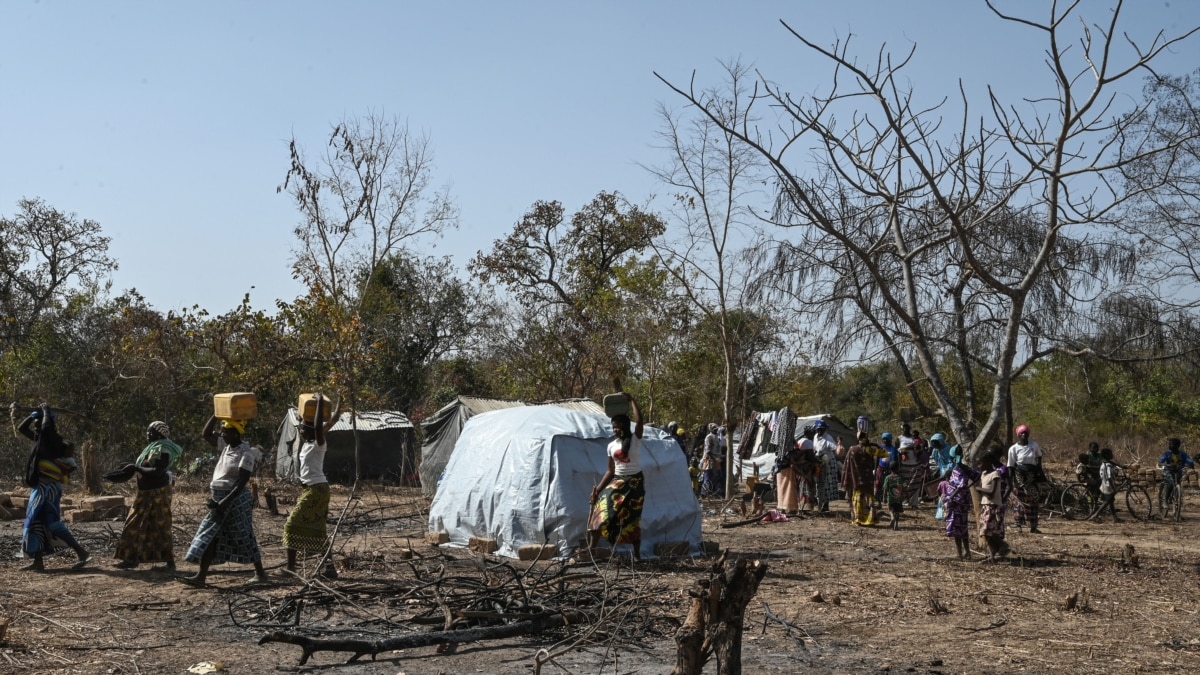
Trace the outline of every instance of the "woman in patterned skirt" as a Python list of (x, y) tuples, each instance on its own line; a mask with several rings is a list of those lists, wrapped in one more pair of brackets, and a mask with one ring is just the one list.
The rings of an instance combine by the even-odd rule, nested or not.
[(245, 420), (221, 420), (221, 433), (217, 433), (218, 417), (209, 418), (203, 432), (204, 438), (218, 449), (218, 459), (210, 486), (212, 494), (207, 503), (209, 512), (202, 521), (187, 553), (185, 560), (199, 565), (199, 573), (190, 577), (179, 577), (180, 581), (203, 588), (211, 565), (226, 562), (254, 564), (255, 574), (248, 584), (266, 583), (268, 579), (262, 564), (261, 553), (254, 533), (252, 516), (253, 498), (247, 486), (261, 453), (242, 439), (247, 425)]
[[(315, 396), (316, 408), (313, 420), (302, 419), (299, 432), (303, 444), (299, 453), (299, 479), (304, 488), (295, 506), (286, 521), (283, 532), (283, 544), (287, 549), (286, 571), (295, 573), (299, 553), (324, 555), (327, 545), (327, 521), (330, 496), (330, 486), (324, 474), (323, 465), (326, 452), (326, 434), (337, 422), (342, 414), (340, 401), (331, 415), (325, 420), (327, 401), (318, 392)], [(326, 578), (337, 578), (337, 573), (332, 561), (328, 560), (322, 576)]]
[(164, 563), (160, 570), (171, 571), (175, 569), (172, 524), (172, 491), (170, 471), (182, 454), (182, 449), (169, 438), (169, 427), (165, 422), (155, 421), (150, 424), (146, 432), (147, 445), (132, 464), (126, 465), (124, 469), (136, 472), (137, 490), (134, 503), (116, 547), (115, 556), (120, 561), (114, 566), (121, 569), (132, 569), (143, 563)]
[(969, 515), (972, 505), (970, 489), (980, 478), (980, 473), (963, 462), (963, 451), (961, 446), (956, 444), (949, 448), (949, 456), (954, 463), (947, 480), (943, 501), (947, 536), (954, 538), (959, 559), (966, 560), (970, 559), (969, 530)]
[(608, 446), (608, 469), (591, 493), (592, 510), (587, 535), (588, 551), (594, 550), (601, 536), (612, 546), (627, 544), (632, 546), (633, 561), (640, 561), (642, 511), (646, 494), (644, 478), (641, 468), (642, 440), (644, 428), (640, 412), (632, 396), (627, 394), (633, 419), (623, 414), (612, 418), (612, 427), (616, 438)]

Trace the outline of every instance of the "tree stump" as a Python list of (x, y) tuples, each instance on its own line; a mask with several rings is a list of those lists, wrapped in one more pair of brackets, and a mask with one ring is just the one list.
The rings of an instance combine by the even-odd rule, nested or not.
[(713, 564), (709, 579), (697, 581), (695, 588), (689, 592), (692, 602), (687, 618), (676, 634), (677, 652), (677, 664), (671, 675), (699, 675), (709, 659), (715, 655), (718, 675), (741, 675), (741, 648), (746, 607), (754, 596), (769, 567), (762, 561), (737, 560), (731, 569), (726, 569), (727, 551)]
[(81, 444), (79, 462), (82, 469), (84, 486), (87, 493), (96, 495), (103, 494), (104, 488), (101, 471), (95, 455), (95, 444), (89, 440)]

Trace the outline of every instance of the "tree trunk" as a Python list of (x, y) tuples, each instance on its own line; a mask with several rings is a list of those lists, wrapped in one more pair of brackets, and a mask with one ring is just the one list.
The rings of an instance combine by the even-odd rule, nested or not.
[(713, 564), (711, 579), (698, 581), (691, 594), (693, 601), (687, 618), (676, 634), (677, 652), (677, 664), (671, 675), (699, 675), (711, 656), (716, 655), (718, 675), (741, 675), (741, 648), (745, 610), (769, 568), (765, 562), (739, 559), (731, 570), (725, 570), (726, 552)]
[(90, 439), (81, 446), (81, 462), (85, 491), (90, 494), (102, 494), (104, 490), (101, 471), (95, 455), (95, 445)]

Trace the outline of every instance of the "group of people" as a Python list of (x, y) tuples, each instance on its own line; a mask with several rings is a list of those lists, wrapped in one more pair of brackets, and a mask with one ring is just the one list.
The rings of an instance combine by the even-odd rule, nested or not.
[[(1092, 518), (1100, 518), (1107, 512), (1111, 514), (1113, 522), (1118, 522), (1114, 501), (1118, 486), (1119, 472), (1126, 468), (1114, 461), (1113, 449), (1101, 448), (1097, 442), (1090, 442), (1088, 452), (1079, 454), (1074, 471), (1078, 481), (1086, 486), (1091, 494), (1098, 499), (1099, 508)], [(1176, 436), (1168, 440), (1167, 449), (1159, 456), (1157, 464), (1162, 473), (1159, 498), (1161, 503), (1166, 491), (1182, 484), (1184, 471), (1195, 467), (1191, 456), (1182, 449), (1182, 440)]]
[[(802, 511), (829, 513), (831, 503), (839, 497), (843, 474), (841, 460), (844, 450), (840, 439), (829, 433), (828, 425), (823, 419), (801, 428), (798, 439), (776, 455), (774, 472), (779, 508), (789, 515), (797, 515)], [(795, 424), (794, 420), (784, 420), (782, 424)]]
[[(217, 459), (206, 504), (208, 508), (184, 557), (187, 562), (199, 565), (195, 575), (176, 577), (183, 583), (203, 588), (212, 565), (229, 562), (252, 565), (255, 573), (249, 584), (268, 582), (253, 524), (253, 498), (248, 486), (262, 453), (245, 440), (247, 420), (209, 418), (202, 431), (203, 439), (216, 449)], [(172, 439), (169, 424), (155, 420), (146, 429), (147, 445), (134, 460), (105, 475), (112, 481), (136, 477), (136, 495), (115, 549), (116, 567), (124, 570), (157, 563), (156, 571), (176, 571), (172, 517), (173, 471), (183, 451)], [(31, 489), (22, 536), (22, 553), (33, 560), (23, 569), (40, 572), (45, 570), (44, 558), (61, 542), (74, 550), (78, 558), (73, 567), (82, 568), (92, 560), (88, 551), (79, 543), (61, 517), (62, 488), (75, 468), (74, 446), (58, 433), (54, 409), (44, 404), (23, 419), (17, 430), (33, 442), (26, 479)], [(331, 492), (323, 471), (327, 432), (341, 416), (340, 402), (329, 416), (327, 399), (317, 393), (315, 418), (302, 420), (300, 428), (299, 476), (303, 490), (284, 526), (283, 542), (287, 552), (286, 570), (295, 574), (300, 554), (324, 555), (327, 547), (326, 523)], [(336, 576), (336, 571), (330, 563), (321, 571), (324, 576)]]
[[(1029, 428), (1023, 425), (1017, 429), (1017, 442), (1006, 452), (996, 450), (982, 457), (978, 471), (966, 463), (962, 446), (948, 444), (943, 433), (935, 433), (926, 440), (906, 422), (897, 440), (890, 432), (881, 433), (879, 444), (872, 442), (865, 425), (860, 423), (855, 445), (844, 449), (840, 441), (827, 438), (827, 426), (822, 420), (803, 428), (795, 445), (778, 453), (773, 471), (779, 509), (789, 515), (799, 514), (810, 499), (814, 510), (826, 512), (839, 487), (849, 505), (851, 521), (858, 526), (874, 526), (885, 504), (892, 528), (897, 530), (905, 507), (918, 505), (930, 474), (937, 478), (938, 516), (945, 521), (945, 535), (954, 540), (959, 559), (970, 559), (970, 518), (976, 493), (980, 504), (978, 533), (989, 549), (984, 560), (994, 560), (1009, 553), (1005, 538), (1005, 506), (1010, 489), (1020, 489), (1013, 477), (1016, 472), (1041, 471), (1041, 450), (1029, 437)], [(1031, 507), (1021, 514), (1035, 533), (1038, 513)], [(840, 475), (840, 480), (832, 485), (820, 479), (821, 473)]]

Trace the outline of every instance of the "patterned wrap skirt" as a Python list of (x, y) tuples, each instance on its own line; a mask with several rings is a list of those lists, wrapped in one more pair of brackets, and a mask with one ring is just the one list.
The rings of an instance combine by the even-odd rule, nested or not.
[(137, 490), (131, 510), (127, 517), (123, 531), (116, 545), (115, 558), (122, 560), (129, 560), (139, 563), (174, 562), (172, 520), (172, 488), (168, 485), (161, 488), (148, 490)]
[(322, 483), (305, 486), (294, 508), (291, 512), (284, 526), (283, 535), (283, 547), (307, 553), (319, 554), (324, 552), (327, 544), (327, 519), (330, 500), (330, 487), (328, 483)]
[(589, 523), (589, 529), (596, 531), (609, 542), (610, 546), (640, 542), (641, 538), (641, 520), (645, 497), (644, 475), (640, 472), (631, 476), (615, 476), (599, 494), (593, 509)]
[[(219, 514), (216, 510), (210, 510), (202, 521), (184, 559), (192, 563), (199, 563), (209, 545), (215, 546), (216, 550), (213, 564), (230, 562), (246, 564), (261, 561), (261, 554), (254, 534), (252, 517), (253, 497), (248, 489), (243, 489), (228, 507), (224, 515)], [(212, 494), (213, 499), (220, 501), (232, 491), (213, 489)]]
[(1005, 527), (1004, 523), (1005, 511), (1005, 505), (986, 504), (982, 504), (980, 514), (979, 535), (986, 538), (995, 537), (1003, 538), (1005, 534)]
[(969, 513), (972, 506), (971, 501), (951, 498), (946, 501), (945, 509), (946, 537), (963, 538), (969, 536)]
[(27, 503), (22, 538), (22, 553), (32, 556), (54, 553), (57, 543), (77, 548), (78, 544), (61, 517), (61, 503), (63, 484), (57, 481), (42, 479), (38, 486), (33, 488)]
[(816, 478), (817, 484), (817, 501), (823, 507), (829, 503), (838, 499), (841, 487), (842, 469), (840, 462), (836, 459), (825, 456), (820, 458), (821, 465), (819, 474)]

